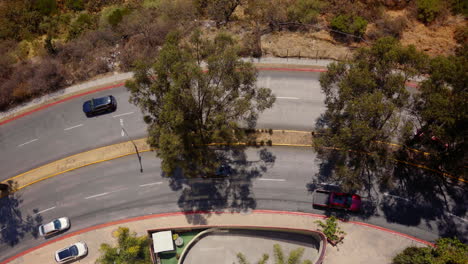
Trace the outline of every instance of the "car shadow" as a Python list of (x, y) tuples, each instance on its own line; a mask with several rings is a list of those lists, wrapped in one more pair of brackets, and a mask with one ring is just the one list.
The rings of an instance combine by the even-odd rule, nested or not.
[(9, 190), (7, 195), (0, 199), (0, 239), (1, 243), (8, 245), (12, 247), (21, 242), (26, 234), (31, 234), (34, 238), (38, 238), (38, 226), (41, 225), (43, 220), (41, 214), (36, 214), (32, 215), (28, 214), (23, 214), (20, 209), (21, 205), (23, 201), (20, 194), (16, 192), (17, 184), (12, 181), (7, 182)]
[[(186, 217), (189, 223), (199, 225), (207, 224), (207, 219), (213, 214), (225, 212), (247, 212), (256, 208), (257, 204), (252, 189), (252, 181), (260, 177), (274, 165), (276, 158), (270, 151), (268, 147), (255, 147), (250, 149), (256, 149), (256, 157), (247, 157), (245, 147), (225, 147), (217, 150), (217, 157), (221, 164), (227, 164), (231, 168), (230, 173), (221, 177), (207, 178), (190, 178), (184, 177), (183, 173), (180, 169), (173, 176), (169, 178), (169, 184), (173, 191), (180, 191), (180, 195), (178, 201), (178, 205), (182, 212), (187, 212)], [(195, 212), (204, 212), (203, 215), (193, 213)]]

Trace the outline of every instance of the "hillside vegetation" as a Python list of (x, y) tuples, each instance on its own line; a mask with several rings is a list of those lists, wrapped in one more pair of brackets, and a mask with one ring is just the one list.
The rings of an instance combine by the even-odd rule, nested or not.
[(109, 0), (11, 0), (0, 2), (0, 72), (0, 112), (33, 98), (108, 72), (131, 70), (137, 61), (150, 62), (157, 54), (168, 33), (178, 28), (184, 37), (199, 27), (206, 36), (214, 36), (221, 31), (231, 32), (241, 44), (240, 55), (257, 57), (269, 55), (278, 56), (344, 59), (351, 55), (357, 47), (367, 46), (382, 37), (391, 36), (399, 39), (402, 44), (414, 44), (416, 48), (434, 56), (460, 54), (467, 42), (468, 31), (466, 22), (467, 2), (460, 0), (328, 0)]

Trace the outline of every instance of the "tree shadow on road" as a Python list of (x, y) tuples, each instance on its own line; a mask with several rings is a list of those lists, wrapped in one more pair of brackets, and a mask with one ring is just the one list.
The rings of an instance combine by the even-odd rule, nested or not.
[(421, 225), (442, 237), (458, 237), (461, 241), (468, 242), (468, 228), (466, 216), (468, 205), (467, 201), (468, 197), (467, 185), (461, 182), (452, 181), (450, 178), (445, 177), (440, 174), (416, 167), (399, 163), (395, 166), (394, 175), (396, 183), (392, 189), (388, 190), (381, 205), (381, 208), (388, 221), (411, 226), (416, 226)]
[(43, 221), (41, 214), (29, 215), (24, 215), (19, 208), (23, 201), (20, 194), (14, 191), (17, 189), (17, 184), (12, 181), (8, 181), (8, 195), (6, 195), (2, 198), (0, 198), (0, 242), (12, 247), (19, 243), (24, 236), (28, 233), (32, 234), (36, 239), (38, 235), (38, 227)]
[(178, 171), (174, 176), (170, 178), (170, 187), (175, 191), (182, 191), (178, 201), (178, 205), (183, 212), (198, 212), (202, 211), (206, 213), (202, 215), (198, 214), (187, 214), (186, 216), (189, 223), (200, 225), (206, 224), (211, 214), (225, 212), (246, 212), (256, 208), (257, 204), (252, 189), (252, 182), (255, 178), (259, 178), (270, 168), (274, 165), (276, 158), (267, 148), (257, 148), (256, 157), (247, 157), (244, 147), (227, 147), (218, 151), (218, 158), (221, 164), (227, 164), (231, 169), (229, 173), (221, 177), (205, 178), (185, 178), (182, 172)]

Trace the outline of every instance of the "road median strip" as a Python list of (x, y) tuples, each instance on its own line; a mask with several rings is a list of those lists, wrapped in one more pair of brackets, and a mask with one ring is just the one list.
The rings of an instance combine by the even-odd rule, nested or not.
[[(135, 140), (111, 145), (94, 149), (80, 153), (49, 163), (2, 181), (2, 183), (8, 184), (10, 181), (10, 185), (14, 184), (13, 192), (47, 179), (87, 166), (119, 158), (131, 155), (136, 154), (135, 145), (139, 153), (151, 151), (150, 147), (147, 143), (145, 138), (141, 138)], [(236, 145), (255, 145), (260, 146), (267, 145), (268, 141), (278, 143), (269, 144), (273, 146), (312, 146), (306, 142), (312, 142), (311, 133), (306, 131), (283, 131), (270, 134), (267, 132), (260, 132), (255, 134), (257, 139), (254, 144), (250, 143), (239, 143)], [(216, 143), (212, 145), (222, 145)]]
[[(44, 165), (20, 174), (1, 182), (13, 186), (11, 193), (20, 190), (28, 186), (59, 175), (87, 166), (131, 155), (137, 154), (136, 149), (141, 153), (151, 151), (151, 147), (146, 143), (146, 137), (134, 140), (115, 144), (94, 149), (73, 155)], [(309, 131), (259, 129), (249, 133), (250, 138), (247, 142), (235, 143), (215, 143), (209, 144), (215, 146), (219, 145), (244, 146), (278, 146), (301, 147), (312, 147), (313, 133)], [(397, 162), (431, 171), (462, 182), (466, 182), (465, 180), (427, 167), (423, 165), (410, 163), (409, 162), (392, 159)], [(371, 153), (364, 153), (362, 154), (375, 155)], [(341, 150), (336, 148), (330, 149)]]

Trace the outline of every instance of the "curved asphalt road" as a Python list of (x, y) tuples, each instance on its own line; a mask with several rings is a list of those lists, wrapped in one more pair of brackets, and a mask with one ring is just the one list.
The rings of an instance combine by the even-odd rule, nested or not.
[[(146, 126), (142, 120), (142, 115), (138, 108), (128, 102), (129, 92), (123, 87), (113, 89), (92, 94), (61, 103), (0, 126), (0, 169), (0, 181), (11, 177), (57, 159), (97, 147), (128, 140), (129, 139), (121, 136), (120, 119), (123, 119), (124, 125), (130, 136), (134, 138), (140, 138), (146, 136)], [(319, 73), (308, 72), (263, 71), (259, 73), (258, 85), (270, 88), (277, 97), (277, 101), (272, 109), (265, 111), (259, 118), (257, 128), (265, 128), (303, 130), (312, 130), (315, 120), (324, 110), (323, 100), (325, 96), (321, 93), (318, 79)], [(86, 118), (82, 111), (82, 103), (93, 97), (108, 95), (113, 94), (118, 100), (118, 108), (116, 112), (92, 118)]]
[[(16, 193), (10, 198), (0, 200), (2, 214), (9, 217), (0, 219), (2, 225), (0, 249), (0, 261), (46, 241), (44, 238), (36, 238), (32, 235), (39, 224), (61, 216), (68, 216), (71, 220), (71, 232), (93, 225), (126, 218), (157, 213), (191, 210), (209, 210), (220, 211), (228, 208), (235, 211), (245, 212), (251, 209), (263, 209), (310, 212), (324, 214), (324, 211), (312, 208), (311, 201), (312, 191), (318, 187), (312, 183), (319, 171), (313, 150), (309, 148), (277, 147), (269, 148), (250, 148), (245, 151), (246, 159), (239, 155), (232, 159), (232, 165), (236, 172), (230, 181), (214, 185), (208, 180), (198, 180), (190, 182), (185, 180), (172, 182), (168, 179), (161, 176), (160, 161), (150, 152), (141, 154), (144, 172), (140, 173), (139, 163), (134, 155), (85, 167), (38, 183)], [(353, 220), (362, 221), (384, 227), (430, 241), (434, 240), (447, 232), (447, 228), (455, 228), (459, 235), (467, 238), (468, 223), (461, 218), (453, 217), (446, 213), (439, 215), (421, 215), (420, 212), (426, 210), (437, 210), (436, 206), (420, 201), (412, 200), (411, 194), (406, 197), (395, 197), (380, 195), (372, 201), (364, 197), (364, 212), (356, 215), (347, 215)], [(188, 219), (195, 224), (203, 224), (203, 218)], [(400, 203), (400, 199), (408, 199), (408, 202)]]

